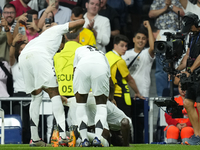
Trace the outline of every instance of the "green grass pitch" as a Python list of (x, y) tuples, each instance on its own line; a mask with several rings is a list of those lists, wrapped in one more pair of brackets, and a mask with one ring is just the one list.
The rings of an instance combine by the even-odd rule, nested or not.
[[(132, 144), (131, 147), (103, 147), (102, 149), (105, 150), (126, 150), (124, 149), (130, 150), (128, 149), (135, 150), (190, 150), (188, 149), (195, 150), (200, 149), (200, 146), (181, 145), (179, 144), (170, 145), (166, 144), (164, 145), (154, 144)], [(71, 149), (76, 150), (87, 149), (89, 148), (75, 147), (70, 148), (68, 147), (29, 147), (29, 145), (27, 144), (7, 144), (3, 145), (0, 145), (0, 150), (36, 150), (40, 149), (47, 150), (56, 149), (58, 150), (69, 149), (67, 150)], [(95, 149), (97, 148), (91, 147), (91, 149)], [(101, 149), (101, 148), (100, 147), (96, 149)]]

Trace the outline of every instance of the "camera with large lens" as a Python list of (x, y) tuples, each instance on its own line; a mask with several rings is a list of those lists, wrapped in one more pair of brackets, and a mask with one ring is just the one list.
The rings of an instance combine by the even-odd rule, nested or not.
[[(170, 74), (170, 81), (171, 79), (170, 86), (170, 98), (168, 98), (161, 100), (159, 97), (159, 99), (154, 101), (154, 102), (158, 107), (162, 106), (166, 106), (167, 108), (167, 113), (171, 114), (172, 116), (172, 118), (181, 118), (183, 117), (182, 110), (183, 107), (178, 104), (174, 99), (173, 90), (173, 76), (179, 73), (179, 71), (175, 70), (174, 66), (174, 62), (178, 61), (182, 56), (182, 55), (185, 51), (185, 36), (179, 32), (175, 33), (165, 32), (164, 35), (165, 35), (167, 40), (165, 41), (156, 41), (154, 44), (154, 50), (157, 55), (156, 54), (157, 59), (159, 59), (159, 55), (163, 63), (163, 70), (169, 74)], [(188, 79), (184, 79), (182, 80), (186, 80)]]
[(193, 73), (188, 77), (187, 76), (185, 73), (182, 73), (180, 77), (181, 89), (183, 90), (187, 90), (193, 83), (198, 82), (200, 81), (200, 67), (196, 69), (195, 69)]
[(184, 43), (185, 36), (179, 32), (178, 32), (175, 34), (169, 32), (165, 32), (164, 34), (167, 38), (167, 41), (156, 41), (154, 44), (154, 50), (156, 53), (165, 54), (164, 57), (165, 55), (165, 62), (171, 62), (178, 61), (178, 59), (180, 59), (182, 55), (185, 51), (185, 47)]

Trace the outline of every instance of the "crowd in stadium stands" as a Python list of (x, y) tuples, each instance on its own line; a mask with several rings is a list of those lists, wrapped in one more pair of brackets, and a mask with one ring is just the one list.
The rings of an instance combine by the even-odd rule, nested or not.
[[(155, 75), (157, 97), (170, 96), (168, 74), (163, 69), (163, 63), (159, 57), (165, 57), (154, 53), (154, 41), (166, 41), (166, 36), (162, 36), (164, 32), (175, 32), (182, 29), (185, 25), (182, 23), (181, 19), (186, 13), (191, 12), (195, 14), (200, 18), (200, 0), (54, 0), (0, 0), (0, 97), (31, 97), (32, 91), (27, 92), (24, 76), (20, 67), (19, 56), (28, 43), (43, 34), (49, 27), (56, 25), (63, 25), (69, 22), (76, 21), (83, 18), (85, 22), (78, 32), (63, 35), (60, 47), (55, 55), (53, 59), (58, 85), (60, 95), (70, 100), (62, 101), (65, 106), (66, 128), (76, 134), (76, 127), (69, 125), (77, 125), (82, 136), (83, 128), (83, 123), (75, 124), (69, 121), (71, 116), (77, 117), (71, 111), (74, 106), (70, 99), (75, 96), (73, 92), (73, 65), (76, 49), (89, 44), (90, 51), (100, 50), (104, 53), (108, 61), (110, 68), (110, 74), (112, 81), (112, 85), (110, 82), (110, 91), (108, 99), (116, 105), (107, 104), (110, 110), (107, 108), (107, 121), (113, 137), (108, 138), (107, 129), (103, 124), (102, 133), (102, 137), (98, 137), (102, 144), (96, 146), (109, 146), (109, 144), (120, 146), (129, 146), (129, 143), (144, 143), (143, 131), (144, 127), (143, 113), (144, 107), (136, 102), (135, 98), (145, 99), (145, 97), (149, 97), (151, 81), (150, 76), (153, 62), (157, 65)], [(198, 117), (190, 117), (192, 113), (200, 111), (199, 101), (194, 107), (194, 103), (188, 100), (190, 98), (186, 93), (186, 111), (184, 108), (184, 117), (189, 117), (189, 119), (176, 119), (171, 118), (170, 114), (165, 114), (166, 121), (168, 125), (165, 130), (168, 143), (176, 143), (182, 139), (183, 144), (194, 145), (200, 144), (199, 123)], [(29, 127), (34, 121), (29, 122), (31, 110), (28, 109), (33, 107), (30, 102), (23, 102), (23, 123), (23, 127), (22, 140), (24, 144), (29, 143), (32, 138), (31, 131), (36, 130)], [(175, 82), (175, 94), (180, 94), (176, 100), (182, 106), (185, 96), (185, 91), (180, 91), (180, 82)], [(56, 123), (53, 120), (53, 115), (49, 115), (50, 120), (46, 124), (51, 128), (47, 132), (47, 137), (46, 142), (50, 143), (51, 130)], [(2, 101), (1, 105), (6, 114), (10, 114), (10, 101)], [(20, 102), (13, 102), (12, 113), (20, 115)], [(76, 142), (68, 144), (68, 146), (74, 146), (82, 141), (76, 136)], [(32, 141), (29, 146), (44, 146), (43, 143), (35, 144), (38, 141)], [(116, 127), (108, 121), (116, 119)], [(81, 146), (87, 146), (83, 138)], [(96, 128), (100, 128), (101, 124), (96, 123)], [(182, 62), (177, 69), (182, 70)], [(134, 138), (132, 135), (132, 125), (134, 130)], [(114, 114), (115, 112), (121, 114), (120, 117)], [(189, 56), (189, 52), (183, 58), (183, 63), (185, 57)], [(89, 132), (87, 137), (93, 137)], [(8, 84), (9, 79), (13, 84)], [(55, 34), (49, 33), (49, 37)], [(188, 135), (183, 131), (190, 132)], [(35, 126), (38, 127), (38, 120), (37, 122)], [(44, 43), (48, 48), (48, 43)], [(116, 117), (111, 118), (111, 114)], [(192, 46), (186, 48), (192, 49)], [(198, 42), (199, 38), (197, 38), (196, 43)], [(45, 94), (48, 96), (44, 91), (43, 98)], [(191, 41), (190, 45), (194, 45)]]

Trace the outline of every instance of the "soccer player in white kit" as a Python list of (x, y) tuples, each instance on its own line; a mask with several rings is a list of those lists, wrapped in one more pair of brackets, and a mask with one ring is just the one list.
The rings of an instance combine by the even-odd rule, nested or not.
[(56, 121), (61, 131), (60, 134), (61, 139), (60, 144), (63, 146), (67, 145), (67, 142), (65, 130), (65, 118), (64, 111), (62, 103), (61, 98), (58, 91), (58, 84), (56, 80), (56, 77), (54, 69), (53, 61), (53, 57), (60, 47), (63, 35), (64, 34), (72, 30), (76, 31), (86, 22), (82, 19), (76, 21), (67, 23), (62, 25), (57, 25), (53, 26), (46, 30), (38, 37), (29, 42), (26, 46), (21, 53), (19, 57), (19, 63), (24, 79), (25, 83), (25, 87), (26, 93), (31, 93), (32, 99), (29, 110), (30, 114), (30, 118), (31, 138), (33, 142), (29, 146), (47, 146), (44, 142), (40, 140), (38, 133), (39, 111), (42, 100), (42, 90), (46, 91), (51, 99), (52, 103), (52, 107), (53, 113), (56, 119)]
[[(130, 131), (133, 132), (132, 122), (130, 118), (122, 111), (109, 100), (108, 100), (106, 104), (107, 112), (107, 124), (105, 124), (104, 129), (104, 130), (108, 130), (112, 133), (111, 140), (110, 140), (106, 137), (109, 137), (103, 133), (101, 137), (100, 138), (101, 141), (104, 146), (108, 148), (109, 144), (110, 141), (113, 146), (129, 146), (129, 139)], [(75, 114), (77, 109), (77, 105), (75, 97), (70, 97), (72, 98), (68, 98), (66, 102), (65, 100), (63, 104), (64, 105), (69, 107), (69, 110), (67, 120), (69, 126), (74, 125), (76, 126), (78, 122), (78, 118), (74, 117)], [(96, 112), (96, 106), (95, 99), (91, 91), (88, 96), (87, 103), (87, 112), (86, 110), (88, 117), (88, 127), (92, 127), (95, 123), (94, 124), (94, 120)], [(90, 142), (95, 136), (95, 135), (89, 132), (87, 134)], [(77, 146), (80, 144), (76, 143)], [(120, 134), (117, 134), (121, 132), (121, 136)], [(121, 139), (117, 137), (122, 137)]]
[(102, 51), (98, 50), (94, 47), (90, 46), (85, 46), (78, 48), (75, 53), (74, 64), (73, 62), (74, 68), (73, 90), (76, 98), (77, 104), (77, 108), (76, 115), (78, 123), (80, 134), (82, 138), (82, 142), (81, 146), (86, 147), (90, 146), (89, 140), (87, 136), (87, 125), (88, 121), (87, 110), (87, 106), (86, 104), (89, 91), (90, 91), (91, 88), (96, 101), (96, 105), (95, 128), (95, 133), (97, 137), (95, 137), (92, 143), (92, 146), (99, 146), (99, 147), (103, 146), (100, 140), (99, 140), (103, 131), (104, 126), (106, 122), (107, 111), (106, 104), (109, 93), (110, 66), (107, 60), (107, 59)]

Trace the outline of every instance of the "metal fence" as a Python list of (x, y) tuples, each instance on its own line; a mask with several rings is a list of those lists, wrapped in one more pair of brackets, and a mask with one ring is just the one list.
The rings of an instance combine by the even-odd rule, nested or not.
[[(13, 114), (12, 109), (12, 103), (15, 101), (20, 102), (20, 113), (21, 119), (23, 122), (23, 116), (22, 118), (23, 114), (23, 108), (22, 110), (23, 105), (22, 102), (31, 102), (31, 99), (33, 98), (29, 97), (0, 97), (0, 109), (2, 105), (2, 101), (10, 101), (10, 115)], [(41, 126), (42, 130), (42, 139), (44, 139), (44, 115), (46, 115), (44, 112), (44, 102), (51, 102), (49, 98), (44, 98), (43, 97), (41, 106), (42, 108), (40, 113), (42, 116), (41, 124), (42, 128)]]

